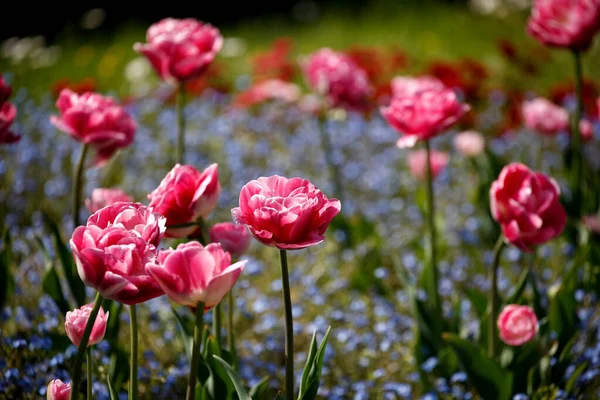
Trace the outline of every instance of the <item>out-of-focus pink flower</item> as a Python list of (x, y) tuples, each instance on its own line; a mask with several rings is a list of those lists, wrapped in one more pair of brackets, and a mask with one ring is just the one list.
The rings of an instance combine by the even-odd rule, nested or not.
[(529, 170), (525, 165), (518, 163), (511, 163), (503, 168), (497, 180), (492, 183), (490, 190), (490, 207), (493, 218), (500, 223), (504, 235), (509, 242), (522, 250), (530, 252), (533, 246), (545, 243), (561, 234), (567, 222), (566, 212), (560, 202), (560, 190), (558, 184), (551, 178), (543, 174)]
[(240, 193), (239, 203), (240, 207), (232, 209), (232, 216), (236, 223), (246, 225), (253, 236), (260, 242), (268, 246), (274, 246), (280, 249), (301, 249), (321, 243), (324, 239), (324, 234), (330, 222), (341, 211), (341, 202), (336, 199), (329, 199), (309, 181), (301, 178), (288, 178), (276, 176), (264, 177), (251, 181), (243, 187)]
[(581, 137), (582, 143), (586, 143), (594, 139), (594, 128), (592, 123), (587, 119), (582, 119), (579, 125), (579, 129)]
[[(427, 155), (425, 149), (419, 149), (421, 150), (411, 151), (407, 157), (407, 164), (412, 175), (415, 179), (424, 180), (427, 178)], [(433, 178), (435, 178), (445, 169), (449, 162), (449, 153), (433, 150), (431, 152), (431, 166)]]
[(1, 74), (0, 77), (0, 105), (7, 101), (10, 96), (11, 96), (12, 92), (12, 88), (5, 81)]
[(223, 39), (218, 30), (212, 26), (190, 18), (181, 19), (166, 18), (150, 26), (146, 35), (147, 43), (136, 43), (133, 49), (146, 56), (162, 80), (181, 82), (201, 76), (212, 62), (222, 46)]
[(12, 132), (10, 128), (16, 116), (17, 112), (16, 107), (7, 101), (12, 92), (12, 88), (6, 83), (0, 74), (0, 145), (13, 143), (19, 141), (21, 137)]
[(483, 152), (485, 148), (485, 140), (483, 136), (479, 132), (473, 131), (465, 131), (460, 133), (455, 136), (453, 141), (454, 147), (458, 152), (467, 157), (473, 157), (477, 156)]
[(545, 98), (537, 98), (526, 101), (522, 104), (522, 112), (526, 127), (534, 131), (547, 135), (554, 135), (567, 129), (569, 125), (569, 116), (567, 110), (554, 104)]
[(326, 97), (330, 106), (343, 108), (349, 110), (363, 111), (369, 107), (369, 99), (372, 93), (372, 88), (367, 76), (366, 72), (359, 68), (348, 56), (343, 53), (334, 51), (328, 48), (324, 48), (309, 56), (303, 63), (303, 69), (306, 81), (316, 92)]
[(513, 346), (520, 346), (530, 341), (538, 333), (538, 321), (536, 315), (531, 307), (511, 304), (504, 307), (498, 318), (497, 323), (501, 340), (508, 345)]
[(587, 215), (582, 218), (582, 221), (585, 227), (590, 231), (597, 234), (600, 234), (600, 215), (596, 214), (590, 214), (592, 215)]
[(219, 243), (212, 243), (204, 247), (199, 242), (190, 242), (181, 244), (175, 249), (161, 251), (156, 262), (147, 264), (146, 268), (148, 272), (158, 283), (171, 300), (179, 304), (195, 308), (198, 302), (203, 302), (206, 311), (220, 303), (225, 294), (230, 291), (237, 280), (246, 262), (245, 260), (231, 265), (231, 255), (223, 250)]
[(382, 115), (392, 127), (404, 135), (397, 142), (398, 147), (412, 147), (420, 140), (427, 140), (441, 133), (459, 120), (471, 107), (459, 101), (454, 92), (448, 88), (435, 89), (431, 88), (426, 90), (421, 90), (408, 95), (395, 96), (389, 106), (380, 109)]
[(600, 0), (534, 0), (533, 5), (527, 27), (528, 32), (539, 41), (546, 45), (556, 47), (566, 47), (578, 50), (586, 50), (591, 44), (594, 36), (600, 29)]
[(101, 209), (89, 218), (86, 226), (76, 227), (70, 242), (79, 275), (86, 285), (96, 289), (106, 298), (130, 305), (140, 303), (162, 295), (162, 291), (156, 283), (145, 271), (145, 264), (155, 259), (158, 245), (164, 233), (166, 219), (162, 216), (152, 212), (142, 204), (119, 202)]
[(419, 92), (427, 90), (441, 90), (445, 88), (445, 85), (438, 79), (432, 76), (423, 76), (416, 77), (406, 76), (399, 76), (392, 79), (391, 84), (392, 92), (394, 97), (407, 96), (412, 96)]
[(92, 192), (90, 199), (86, 199), (85, 204), (89, 211), (93, 213), (106, 206), (113, 204), (117, 202), (131, 202), (134, 200), (130, 196), (120, 189), (112, 188), (95, 188)]
[(236, 96), (234, 103), (238, 106), (247, 107), (273, 100), (288, 103), (292, 103), (298, 100), (300, 96), (300, 88), (295, 84), (276, 79), (271, 79), (265, 81), (259, 82), (254, 85), (245, 91)]
[(112, 98), (89, 92), (79, 95), (66, 88), (61, 92), (56, 104), (61, 117), (51, 116), (50, 121), (59, 129), (67, 133), (74, 139), (94, 148), (97, 152), (96, 164), (101, 165), (110, 159), (116, 151), (129, 145), (133, 142), (136, 126), (134, 119), (120, 106), (114, 102)]
[(67, 400), (70, 398), (71, 388), (71, 383), (65, 384), (59, 379), (54, 379), (48, 384), (46, 399), (49, 400)]
[(175, 228), (168, 227), (193, 222), (202, 217), (208, 216), (216, 206), (221, 191), (221, 187), (218, 178), (218, 164), (212, 164), (202, 172), (189, 165), (183, 165), (177, 164), (167, 175), (156, 189), (147, 196), (150, 201), (149, 207), (151, 210), (164, 216), (167, 222), (167, 237), (180, 238), (187, 236), (195, 230), (195, 226)]
[(298, 103), (298, 107), (303, 111), (308, 113), (317, 114), (323, 111), (324, 106), (324, 102), (322, 98), (315, 94), (309, 93), (311, 94), (306, 94), (302, 96)]
[[(68, 337), (75, 346), (79, 347), (79, 345), (92, 310), (94, 304), (87, 304), (78, 309), (67, 312), (65, 320), (65, 329)], [(105, 312), (100, 306), (100, 308), (89, 337), (88, 346), (94, 345), (100, 342), (104, 337), (108, 320), (109, 312)]]
[(215, 224), (211, 227), (209, 233), (211, 241), (220, 243), (225, 251), (229, 252), (234, 257), (239, 257), (247, 251), (250, 245), (251, 237), (247, 230), (246, 226), (237, 224), (230, 222), (224, 222)]

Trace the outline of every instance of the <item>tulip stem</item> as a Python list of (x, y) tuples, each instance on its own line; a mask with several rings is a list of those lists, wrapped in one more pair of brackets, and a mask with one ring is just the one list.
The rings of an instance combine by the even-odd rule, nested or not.
[(435, 216), (434, 190), (433, 183), (433, 174), (431, 164), (431, 148), (429, 140), (425, 140), (426, 158), (427, 186), (426, 184), (427, 198), (427, 224), (429, 236), (429, 242), (427, 247), (428, 261), (429, 261), (431, 270), (429, 286), (429, 293), (433, 294), (433, 308), (437, 314), (436, 318), (441, 318), (441, 302), (438, 290), (438, 273), (436, 257), (436, 239)]
[(234, 307), (234, 300), (232, 292), (233, 288), (227, 293), (228, 307), (228, 349), (232, 356), (233, 360), (233, 366), (235, 370), (237, 367), (237, 359), (236, 355), (237, 353), (235, 348), (234, 325), (233, 313)]
[(130, 372), (129, 393), (128, 400), (138, 400), (138, 379), (137, 375), (138, 353), (138, 340), (137, 317), (136, 305), (129, 305), (130, 323)]
[(222, 319), (221, 306), (222, 305), (218, 304), (213, 308), (213, 317), (212, 321), (213, 327), (213, 334), (218, 345), (221, 346), (221, 335)]
[(186, 396), (186, 400), (195, 400), (195, 390), (197, 378), (197, 368), (199, 363), (200, 353), (200, 346), (203, 327), (204, 302), (198, 302), (196, 308), (195, 317), (196, 317), (194, 333), (192, 355)]
[(81, 148), (79, 159), (74, 172), (73, 181), (73, 191), (72, 189), (73, 202), (72, 207), (74, 228), (77, 228), (80, 224), (79, 213), (81, 201), (82, 188), (83, 184), (83, 173), (85, 161), (89, 146), (84, 143)]
[(282, 277), (282, 284), (285, 313), (285, 363), (286, 369), (285, 388), (286, 400), (293, 400), (294, 396), (294, 369), (293, 328), (292, 307), (290, 289), (288, 268), (287, 255), (286, 250), (280, 249), (280, 257)]
[(491, 282), (489, 301), (488, 342), (488, 353), (489, 357), (495, 357), (496, 353), (496, 332), (497, 330), (496, 325), (497, 313), (499, 304), (498, 303), (498, 299), (497, 276), (502, 252), (506, 245), (503, 235), (500, 235), (494, 247), (494, 255), (490, 278)]
[(177, 154), (177, 163), (184, 164), (185, 162), (185, 117), (184, 113), (185, 107), (185, 87), (184, 83), (179, 83), (177, 90), (177, 117), (178, 131)]
[(73, 370), (71, 391), (70, 396), (70, 400), (76, 400), (79, 392), (79, 386), (81, 379), (81, 372), (84, 356), (94, 324), (103, 300), (103, 298), (99, 292), (97, 292), (93, 306), (91, 311), (80, 342), (76, 356)]
[(87, 365), (87, 399), (89, 400), (93, 399), (92, 394), (92, 367), (91, 348), (87, 347), (86, 353)]
[(573, 167), (572, 182), (573, 198), (574, 208), (578, 214), (576, 215), (581, 215), (582, 199), (582, 187), (583, 161), (581, 151), (581, 136), (579, 126), (583, 111), (583, 77), (581, 55), (580, 51), (574, 50), (573, 53), (575, 68), (576, 107), (573, 114), (572, 121), (571, 150)]

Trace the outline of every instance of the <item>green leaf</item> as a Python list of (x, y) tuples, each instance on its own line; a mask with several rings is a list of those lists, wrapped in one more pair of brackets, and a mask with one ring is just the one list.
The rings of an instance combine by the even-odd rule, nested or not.
[(250, 397), (254, 399), (258, 398), (265, 393), (268, 388), (270, 379), (270, 377), (266, 376), (253, 386), (252, 387), (249, 392)]
[(520, 301), (523, 293), (527, 285), (529, 272), (528, 270), (523, 271), (514, 291), (510, 297), (506, 300), (505, 304), (518, 304)]
[(64, 315), (69, 311), (71, 311), (71, 307), (65, 298), (61, 287), (60, 280), (55, 268), (51, 265), (46, 271), (42, 281), (42, 286), (45, 293), (50, 296), (60, 311)]
[(565, 385), (565, 389), (568, 394), (573, 394), (574, 390), (576, 387), (577, 380), (579, 377), (585, 370), (588, 366), (588, 362), (585, 362), (576, 367), (576, 368), (569, 379), (568, 380)]
[(464, 287), (464, 291), (467, 297), (478, 316), (480, 317), (486, 313), (488, 300), (486, 295), (477, 289), (472, 288), (468, 287)]
[(305, 400), (312, 400), (316, 399), (317, 394), (320, 383), (325, 352), (326, 347), (331, 330), (331, 327), (329, 327), (325, 334), (318, 349), (313, 361), (313, 364), (309, 373), (306, 388), (300, 399)]
[(0, 310), (2, 310), (7, 303), (9, 298), (13, 292), (15, 287), (14, 278), (11, 271), (11, 242), (8, 228), (5, 228), (2, 238), (2, 242), (3, 246), (0, 252)]
[(487, 400), (510, 400), (512, 392), (512, 383), (513, 377), (511, 372), (504, 369), (493, 359), (489, 358), (476, 346), (472, 343), (453, 334), (449, 334), (445, 333), (443, 336), (445, 340), (455, 351), (469, 379), (479, 393), (481, 397)]
[(109, 373), (112, 379), (115, 388), (121, 388), (124, 382), (129, 381), (129, 355), (122, 347), (118, 346), (111, 349), (111, 355), (109, 369)]
[(572, 339), (576, 332), (576, 327), (578, 319), (576, 311), (577, 305), (574, 295), (573, 290), (565, 288), (563, 285), (550, 300), (548, 316), (549, 326), (550, 330), (557, 334), (559, 343), (559, 349), (563, 347)]
[(106, 378), (107, 380), (107, 384), (110, 397), (111, 400), (119, 400), (119, 396), (118, 393), (113, 386), (111, 379), (109, 374), (108, 373)]
[(229, 399), (235, 390), (235, 388), (230, 379), (227, 372), (212, 356), (216, 356), (222, 359), (221, 349), (215, 338), (211, 335), (207, 342), (207, 350), (205, 360), (209, 367), (211, 373), (206, 383), (206, 388), (213, 399)]
[(252, 400), (252, 397), (247, 392), (243, 383), (241, 379), (229, 364), (222, 359), (216, 355), (212, 355), (213, 359), (217, 361), (224, 370), (229, 378), (235, 389), (238, 394), (239, 400)]
[(309, 374), (316, 356), (317, 350), (317, 341), (316, 337), (317, 331), (315, 330), (312, 337), (306, 362), (303, 372), (300, 384), (299, 390), (299, 394), (298, 398), (301, 399), (303, 394), (306, 390)]
[(186, 354), (190, 361), (192, 357), (193, 341), (193, 333), (194, 329), (190, 319), (187, 320), (178, 313), (176, 309), (171, 306), (171, 309), (175, 317), (180, 331)]

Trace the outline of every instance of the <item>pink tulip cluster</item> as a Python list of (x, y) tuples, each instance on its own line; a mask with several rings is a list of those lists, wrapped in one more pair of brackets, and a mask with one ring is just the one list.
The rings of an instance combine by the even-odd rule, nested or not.
[(181, 19), (166, 18), (150, 26), (146, 35), (147, 43), (136, 43), (133, 48), (144, 55), (149, 61), (161, 79), (173, 82), (183, 82), (201, 76), (213, 61), (223, 44), (223, 39), (218, 30), (214, 27), (191, 18)]
[(116, 104), (112, 98), (89, 92), (79, 95), (68, 89), (63, 89), (60, 94), (56, 104), (60, 112), (60, 117), (52, 116), (50, 120), (57, 128), (66, 133), (76, 140), (90, 146), (96, 150), (96, 164), (101, 165), (108, 161), (118, 149), (129, 146), (133, 141), (136, 128), (136, 124), (132, 117), (120, 106)]
[(12, 124), (17, 114), (16, 107), (7, 100), (9, 98), (12, 92), (12, 88), (6, 84), (1, 74), (0, 76), (0, 144), (8, 144), (16, 142), (20, 140), (20, 137), (10, 130)]
[(497, 180), (493, 182), (490, 191), (491, 212), (494, 219), (500, 223), (504, 235), (509, 242), (525, 251), (532, 251), (533, 246), (545, 243), (561, 234), (567, 222), (566, 212), (560, 202), (560, 190), (557, 183), (551, 178), (541, 173), (531, 171), (525, 165), (518, 163), (512, 163), (503, 168)]
[(373, 90), (367, 76), (366, 72), (359, 67), (346, 55), (340, 52), (336, 52), (328, 48), (324, 48), (314, 53), (303, 63), (303, 67), (305, 78), (309, 85), (318, 93), (326, 97), (331, 107), (360, 111), (365, 110), (368, 106), (368, 102)]

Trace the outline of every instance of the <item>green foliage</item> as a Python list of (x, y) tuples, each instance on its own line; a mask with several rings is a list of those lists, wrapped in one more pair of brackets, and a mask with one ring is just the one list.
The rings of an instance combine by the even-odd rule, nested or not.
[(317, 393), (320, 383), (321, 376), (325, 352), (325, 350), (331, 329), (331, 327), (329, 327), (326, 332), (317, 350), (316, 331), (314, 332), (306, 364), (302, 376), (298, 399), (301, 400), (312, 400), (316, 399)]
[(8, 300), (14, 291), (15, 285), (14, 278), (11, 271), (11, 265), (12, 261), (11, 254), (11, 241), (8, 229), (5, 228), (2, 235), (2, 247), (0, 251), (0, 311), (8, 302)]

